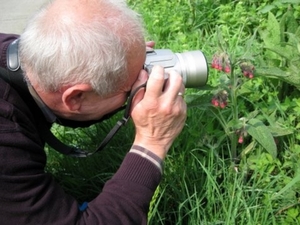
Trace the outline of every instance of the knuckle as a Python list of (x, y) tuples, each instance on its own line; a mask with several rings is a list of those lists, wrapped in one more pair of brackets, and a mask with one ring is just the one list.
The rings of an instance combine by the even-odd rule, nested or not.
[(172, 115), (173, 113), (173, 107), (170, 106), (170, 104), (163, 103), (165, 104), (162, 104), (160, 108), (161, 112), (165, 115)]
[(182, 107), (178, 105), (177, 104), (172, 106), (173, 105), (167, 104), (162, 104), (160, 108), (161, 112), (165, 115), (168, 116), (179, 117), (184, 116), (185, 118), (186, 114), (186, 110), (185, 107)]

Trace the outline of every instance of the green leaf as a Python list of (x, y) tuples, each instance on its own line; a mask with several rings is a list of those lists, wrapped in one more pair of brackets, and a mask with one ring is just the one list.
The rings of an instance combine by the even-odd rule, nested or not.
[(281, 3), (295, 4), (299, 4), (300, 2), (300, 0), (282, 0)]
[(299, 213), (298, 209), (294, 208), (290, 208), (289, 210), (288, 208), (287, 215), (290, 217), (296, 219), (298, 217)]
[(285, 42), (286, 31), (288, 33), (296, 34), (294, 33), (296, 33), (299, 26), (297, 21), (295, 17), (294, 18), (293, 10), (288, 10), (282, 17), (280, 21), (281, 41), (281, 42)]
[(280, 23), (280, 32), (281, 42), (284, 42), (285, 38), (286, 25), (287, 21), (288, 13), (287, 11), (281, 18)]
[(289, 70), (291, 71), (284, 71), (278, 68), (274, 67), (267, 67), (257, 68), (254, 72), (258, 75), (266, 76), (270, 77), (277, 78), (280, 80), (284, 81), (294, 86), (299, 90), (300, 90), (300, 73), (296, 70), (298, 70), (298, 67), (294, 68), (292, 64), (291, 63)]
[(267, 30), (268, 32), (264, 40), (266, 45), (269, 47), (277, 46), (279, 45), (281, 40), (280, 39), (280, 25), (273, 13), (269, 12), (268, 15)]
[[(281, 32), (281, 27), (282, 27), (272, 12), (269, 12), (268, 14), (268, 18), (267, 22), (266, 27), (265, 29), (259, 30), (260, 35), (266, 47), (271, 48), (278, 48), (276, 47), (280, 46), (282, 37)], [(273, 59), (277, 59), (279, 57), (274, 52), (266, 51), (266, 57)]]
[(287, 25), (287, 29), (286, 31), (291, 33), (295, 33), (296, 32), (299, 25), (298, 24), (297, 20), (295, 18), (292, 10), (290, 10), (286, 13), (288, 13), (287, 21), (285, 22), (287, 22), (286, 27)]
[(251, 152), (254, 148), (256, 143), (257, 142), (253, 141), (245, 148), (244, 149), (241, 153), (241, 156), (244, 156)]
[(273, 137), (276, 137), (289, 135), (294, 133), (294, 131), (292, 129), (288, 128), (284, 128), (276, 126), (268, 126), (268, 128), (270, 131)]
[(259, 11), (259, 12), (265, 14), (263, 13), (268, 13), (269, 12), (276, 7), (274, 6), (276, 5), (267, 5), (260, 10)]
[(299, 37), (300, 35), (300, 26), (299, 26), (296, 31), (295, 34), (296, 37)]
[(259, 75), (275, 77), (282, 78), (287, 77), (290, 75), (287, 72), (280, 69), (276, 67), (260, 67), (255, 69), (255, 73)]
[(277, 157), (277, 147), (275, 143), (274, 139), (271, 132), (270, 131), (267, 126), (265, 126), (263, 122), (259, 120), (254, 118), (254, 119), (249, 120), (248, 124), (246, 128), (248, 133), (260, 144), (261, 144), (272, 157), (275, 158)]
[(275, 48), (270, 47), (266, 47), (266, 49), (267, 49), (286, 59), (290, 59), (291, 53), (291, 51), (288, 51), (292, 48), (288, 49), (287, 47), (284, 47), (276, 46), (276, 48), (274, 47)]
[(299, 170), (298, 172), (291, 181), (277, 193), (273, 196), (272, 195), (272, 199), (275, 199), (279, 197), (283, 197), (281, 196), (287, 193), (284, 192), (290, 191), (290, 190), (294, 185), (298, 185), (300, 181), (300, 175)]

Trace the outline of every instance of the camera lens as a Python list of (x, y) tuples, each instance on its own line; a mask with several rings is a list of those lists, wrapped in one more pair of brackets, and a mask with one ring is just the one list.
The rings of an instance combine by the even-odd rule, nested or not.
[(178, 59), (179, 63), (176, 64), (175, 69), (177, 69), (181, 74), (186, 87), (191, 88), (195, 88), (203, 86), (207, 83), (208, 77), (208, 68), (207, 61), (204, 55), (201, 51), (197, 50), (196, 51), (192, 51), (181, 53), (175, 53)]
[(182, 53), (174, 53), (168, 49), (158, 49), (158, 50), (147, 52), (146, 59), (144, 66), (144, 68), (151, 74), (152, 66), (159, 65), (163, 67), (167, 73), (170, 70), (176, 70), (182, 77), (186, 88), (196, 88), (201, 87), (206, 85), (208, 78), (208, 67), (206, 59), (203, 53), (199, 50), (190, 51)]

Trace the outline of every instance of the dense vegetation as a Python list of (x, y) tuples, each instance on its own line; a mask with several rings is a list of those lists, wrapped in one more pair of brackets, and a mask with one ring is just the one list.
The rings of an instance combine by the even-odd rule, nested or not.
[[(281, 224), (300, 224), (300, 135), (298, 131), (300, 126), (300, 0), (246, 0), (242, 1), (184, 0), (173, 1), (165, 0), (127, 0), (131, 7), (140, 13), (144, 20), (148, 39), (156, 41), (156, 48), (167, 48), (177, 52), (201, 49), (206, 56), (210, 68), (208, 85), (200, 89), (187, 89), (185, 99), (189, 107), (185, 128), (172, 147), (165, 162), (164, 177), (152, 201), (149, 216), (149, 224), (240, 224), (256, 225)], [(117, 135), (104, 151), (95, 156), (84, 159), (76, 159), (65, 157), (47, 148), (49, 157), (47, 168), (66, 189), (80, 200), (89, 200), (99, 193), (104, 183), (115, 172), (131, 144), (133, 137), (133, 126), (129, 122)], [(117, 114), (113, 119), (87, 129), (71, 130), (56, 126), (52, 130), (65, 142), (91, 149), (95, 148), (121, 115)]]

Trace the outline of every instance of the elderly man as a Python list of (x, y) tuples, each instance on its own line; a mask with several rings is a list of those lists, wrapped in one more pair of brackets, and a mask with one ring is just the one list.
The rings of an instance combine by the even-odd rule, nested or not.
[[(7, 80), (0, 79), (0, 172), (0, 212), (1, 224), (111, 224), (146, 224), (148, 208), (153, 194), (161, 178), (161, 164), (174, 140), (182, 130), (186, 116), (186, 105), (179, 93), (185, 92), (181, 76), (176, 71), (171, 71), (168, 80), (164, 80), (164, 71), (162, 67), (154, 67), (150, 76), (143, 68), (146, 48), (141, 23), (137, 14), (128, 8), (124, 2), (113, 0), (56, 0), (37, 13), (29, 22), (25, 30), (20, 37), (16, 35), (0, 34), (0, 72), (7, 71), (7, 47), (14, 39), (19, 39), (19, 56), (24, 79), (36, 96), (29, 94), (30, 98)], [(48, 125), (52, 122), (59, 122), (63, 124), (75, 124), (88, 123), (99, 120), (123, 105), (127, 99), (129, 93), (147, 82), (146, 87), (139, 90), (132, 100), (131, 115), (136, 130), (134, 142), (115, 175), (106, 183), (101, 193), (92, 201), (81, 207), (73, 197), (66, 194), (44, 170), (46, 157), (43, 149), (45, 142), (39, 131), (41, 120)], [(45, 108), (55, 117), (51, 122), (43, 112)], [(33, 98), (38, 98), (41, 104), (36, 104)], [(148, 47), (153, 47), (153, 43), (149, 43)]]

